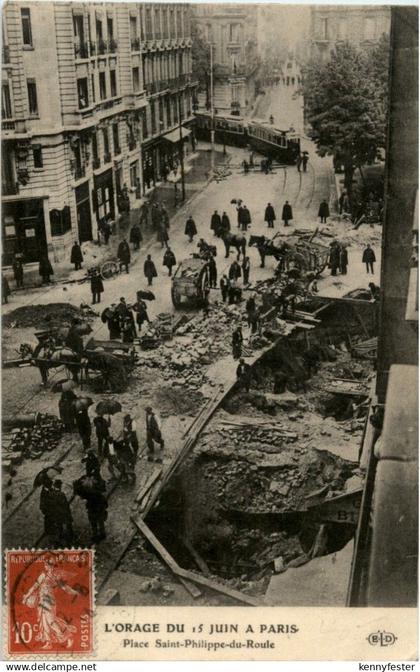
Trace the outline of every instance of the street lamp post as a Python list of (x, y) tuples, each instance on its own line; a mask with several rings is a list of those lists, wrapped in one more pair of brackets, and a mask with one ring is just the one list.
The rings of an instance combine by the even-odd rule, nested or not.
[(215, 141), (214, 118), (214, 92), (213, 69), (213, 43), (210, 43), (210, 83), (211, 105), (211, 129), (210, 133), (211, 137), (211, 148), (213, 153), (215, 147)]
[(178, 93), (178, 112), (180, 144), (180, 150), (179, 154), (180, 158), (181, 176), (182, 201), (186, 200), (185, 199), (185, 183), (184, 160), (183, 140), (182, 131), (181, 108), (181, 90)]

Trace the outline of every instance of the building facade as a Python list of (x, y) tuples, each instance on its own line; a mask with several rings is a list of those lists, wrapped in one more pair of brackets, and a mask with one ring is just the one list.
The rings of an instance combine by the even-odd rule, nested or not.
[[(23, 253), (25, 262), (37, 261), (44, 251), (51, 253), (54, 261), (60, 261), (73, 240), (87, 241), (96, 238), (102, 221), (142, 196), (145, 190), (152, 187), (179, 151), (180, 122), (187, 127), (192, 121), (191, 110), (192, 104), (190, 10), (188, 5), (153, 5), (133, 3), (18, 2), (7, 3), (3, 8), (2, 111), (2, 209), (3, 264), (10, 264), (16, 251)], [(190, 131), (186, 128), (180, 132), (188, 138)]]
[(310, 36), (310, 52), (312, 58), (320, 58), (325, 61), (329, 59), (330, 53), (337, 43), (347, 41), (356, 46), (362, 48), (373, 44), (379, 40), (383, 34), (388, 35), (390, 31), (391, 7), (384, 5), (344, 5), (338, 6), (320, 5), (313, 5), (311, 9)]
[[(193, 9), (193, 16), (199, 32), (206, 42), (213, 45), (214, 79), (214, 105), (220, 112), (229, 113), (234, 110), (244, 113), (255, 97), (255, 79), (258, 68), (257, 31), (257, 6), (244, 4), (230, 5), (226, 4), (194, 4)], [(199, 99), (201, 106), (205, 103), (204, 94)]]

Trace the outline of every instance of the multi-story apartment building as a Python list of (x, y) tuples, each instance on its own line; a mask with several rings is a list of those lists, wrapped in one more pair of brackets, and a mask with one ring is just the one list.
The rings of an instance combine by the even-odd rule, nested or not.
[(206, 42), (213, 45), (214, 75), (214, 100), (216, 108), (222, 112), (229, 112), (234, 109), (244, 112), (255, 96), (255, 76), (258, 65), (257, 42), (257, 6), (244, 4), (194, 4), (193, 9), (193, 14), (200, 34)]
[(311, 57), (319, 57), (324, 60), (328, 59), (331, 51), (337, 43), (347, 41), (356, 46), (362, 48), (378, 41), (383, 34), (389, 34), (390, 28), (391, 7), (384, 5), (352, 5), (344, 4), (340, 6), (322, 5), (311, 6), (310, 45)]
[[(186, 125), (191, 119), (191, 70), (188, 5), (153, 5), (133, 3), (22, 2), (18, 0), (3, 6), (2, 115), (2, 206), (3, 263), (8, 265), (17, 251), (23, 252), (25, 262), (36, 261), (44, 251), (52, 252), (54, 261), (62, 258), (72, 240), (86, 241), (95, 238), (101, 222), (108, 214), (115, 215), (123, 194), (129, 193), (132, 200), (141, 196), (146, 186), (152, 187), (160, 175), (163, 162), (170, 162), (179, 148), (179, 139), (174, 134), (180, 119)], [(188, 138), (189, 129), (182, 132)]]

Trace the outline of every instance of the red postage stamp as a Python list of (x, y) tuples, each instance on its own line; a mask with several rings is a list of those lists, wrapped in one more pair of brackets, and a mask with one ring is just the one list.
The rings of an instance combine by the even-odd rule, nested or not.
[(93, 652), (94, 597), (93, 550), (20, 550), (6, 552), (6, 575), (8, 618), (8, 654), (32, 655), (39, 654), (86, 655)]

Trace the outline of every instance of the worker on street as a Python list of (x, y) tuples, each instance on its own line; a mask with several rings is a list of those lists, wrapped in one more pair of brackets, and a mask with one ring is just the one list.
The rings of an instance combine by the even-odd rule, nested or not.
[(252, 223), (250, 211), (245, 204), (241, 209), (241, 225), (242, 231), (246, 232), (248, 228)]
[(91, 492), (85, 496), (85, 501), (88, 518), (92, 532), (92, 542), (97, 543), (106, 538), (105, 524), (108, 514), (107, 510), (108, 506), (108, 502), (105, 494), (106, 490), (105, 482), (103, 480), (98, 474), (93, 479), (93, 486)]
[(96, 269), (92, 272), (91, 279), (91, 286), (92, 300), (92, 304), (101, 303), (101, 295), (104, 291), (104, 287), (102, 279), (97, 270)]
[(194, 236), (197, 235), (197, 230), (195, 222), (191, 215), (190, 215), (187, 220), (185, 226), (185, 235), (187, 235), (189, 239), (189, 242), (192, 243), (193, 241)]
[(217, 286), (217, 267), (215, 259), (213, 255), (211, 255), (208, 262), (209, 266), (209, 283), (211, 288), (216, 288)]
[(12, 266), (17, 289), (23, 288), (24, 284), (24, 270), (22, 258), (21, 254), (16, 254), (14, 258)]
[(165, 252), (163, 259), (163, 266), (166, 266), (168, 269), (168, 275), (172, 277), (172, 268), (177, 264), (175, 255), (172, 250), (168, 247)]
[(82, 251), (81, 249), (78, 241), (75, 241), (71, 249), (71, 255), (70, 260), (73, 265), (74, 263), (75, 270), (79, 270), (82, 268), (83, 256)]
[(236, 260), (234, 261), (233, 261), (229, 269), (228, 275), (230, 280), (232, 281), (233, 280), (237, 281), (241, 276), (241, 268), (238, 262)]
[(139, 224), (134, 224), (131, 229), (130, 232), (130, 236), (129, 240), (133, 245), (133, 249), (135, 250), (139, 250), (143, 238)]
[(231, 229), (230, 220), (226, 212), (224, 211), (223, 210), (221, 221), (221, 235), (223, 236), (224, 234), (229, 233), (230, 229)]
[(220, 282), (220, 286), (222, 297), (222, 301), (225, 303), (228, 296), (228, 292), (230, 283), (229, 278), (224, 274), (221, 279)]
[(42, 514), (44, 518), (44, 534), (49, 535), (53, 532), (53, 498), (52, 493), (53, 481), (49, 476), (45, 474), (41, 490), (40, 497), (40, 502), (39, 507)]
[(148, 461), (154, 461), (162, 464), (162, 459), (160, 456), (155, 454), (155, 445), (157, 442), (162, 452), (164, 448), (164, 441), (162, 435), (159, 421), (152, 408), (149, 405), (146, 409), (146, 439), (148, 451)]
[(211, 222), (210, 227), (213, 232), (215, 236), (220, 236), (222, 227), (221, 224), (221, 218), (217, 210), (215, 210), (211, 218)]
[(82, 442), (83, 447), (85, 451), (89, 450), (91, 446), (91, 424), (87, 409), (83, 408), (76, 411), (75, 416), (76, 425)]
[(100, 476), (100, 462), (98, 458), (93, 450), (89, 450), (86, 454), (81, 461), (85, 466), (86, 477), (96, 476)]
[(10, 296), (11, 292), (8, 280), (6, 276), (2, 273), (2, 303), (7, 305), (8, 301), (8, 297)]
[(289, 225), (289, 221), (293, 220), (293, 215), (292, 208), (288, 201), (286, 200), (285, 204), (283, 205), (282, 214), (282, 219), (284, 223), (284, 227)]
[(319, 207), (318, 216), (319, 218), (320, 216), (320, 222), (323, 223), (327, 223), (327, 219), (330, 215), (328, 202), (324, 198)]
[(243, 337), (242, 330), (239, 325), (232, 333), (232, 354), (234, 359), (240, 359), (242, 351)]
[(51, 283), (50, 276), (54, 274), (54, 272), (48, 257), (47, 253), (43, 253), (39, 261), (39, 274), (42, 279), (42, 285)]
[(151, 254), (148, 254), (146, 259), (144, 263), (144, 274), (148, 281), (148, 286), (151, 286), (153, 282), (153, 277), (157, 277), (157, 273), (155, 265), (151, 258)]
[(70, 506), (66, 496), (62, 490), (62, 481), (59, 479), (55, 479), (50, 493), (52, 506), (51, 531), (51, 535), (54, 541), (54, 546), (58, 548), (67, 548), (72, 546), (73, 542), (73, 521)]
[(236, 372), (236, 377), (239, 385), (245, 388), (246, 392), (249, 392), (251, 379), (251, 366), (245, 362), (244, 358), (240, 358), (238, 366)]
[(97, 414), (93, 421), (95, 427), (98, 446), (98, 456), (101, 461), (104, 459), (104, 455), (105, 447), (107, 441), (110, 435), (109, 433), (109, 429), (111, 422), (105, 418), (104, 418), (102, 414)]
[(129, 246), (125, 238), (119, 243), (117, 255), (119, 260), (120, 273), (122, 270), (124, 266), (127, 274), (129, 272), (129, 266), (131, 259), (131, 254)]
[(139, 444), (137, 434), (137, 428), (135, 420), (131, 416), (130, 414), (126, 414), (124, 418), (123, 425), (123, 437), (124, 441), (128, 444), (133, 452), (135, 460), (137, 459)]
[(342, 245), (340, 249), (340, 272), (343, 276), (347, 274), (348, 259), (348, 254), (347, 249), (345, 245)]
[(366, 272), (369, 274), (370, 271), (373, 275), (374, 273), (374, 264), (376, 261), (376, 257), (374, 251), (371, 247), (370, 244), (367, 244), (362, 256), (362, 262), (365, 263), (366, 267)]
[(244, 256), (243, 259), (241, 267), (242, 268), (243, 280), (243, 284), (246, 285), (249, 283), (250, 267), (250, 260), (248, 256)]
[(276, 217), (274, 209), (270, 202), (268, 203), (265, 209), (264, 221), (268, 223), (268, 228), (274, 228), (274, 222), (276, 219)]
[(337, 271), (340, 267), (340, 247), (337, 241), (333, 241), (330, 245), (329, 266), (331, 270), (331, 275), (336, 276)]
[(147, 311), (147, 306), (144, 300), (140, 298), (138, 298), (136, 303), (132, 306), (136, 314), (136, 320), (138, 327), (140, 333), (142, 326), (145, 322), (151, 323)]

